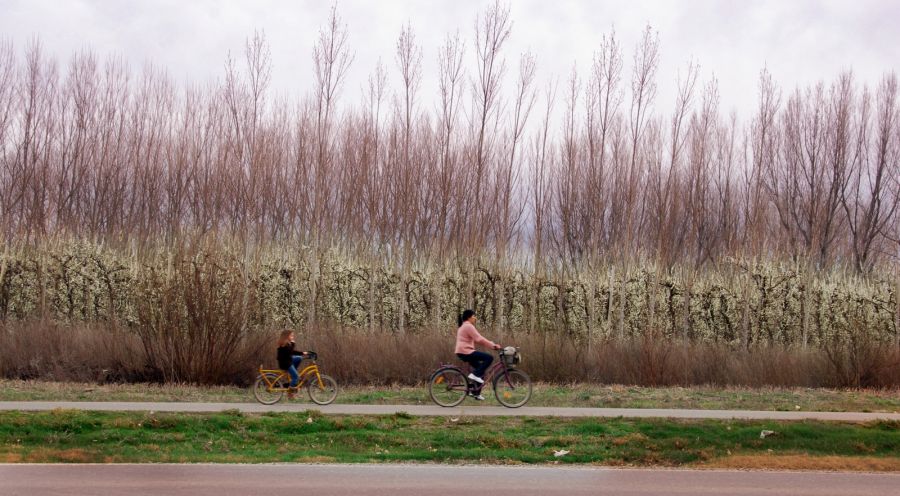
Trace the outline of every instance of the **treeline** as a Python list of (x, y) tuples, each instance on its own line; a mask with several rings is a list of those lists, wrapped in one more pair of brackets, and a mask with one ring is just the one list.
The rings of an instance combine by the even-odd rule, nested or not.
[[(760, 75), (757, 111), (745, 121), (721, 110), (716, 78), (702, 80), (697, 65), (688, 65), (678, 78), (675, 105), (656, 99), (660, 48), (656, 33), (648, 27), (637, 47), (623, 47), (614, 32), (603, 37), (590, 67), (571, 74), (566, 83), (536, 88), (534, 57), (505, 52), (512, 24), (508, 10), (497, 4), (478, 17), (472, 41), (450, 35), (438, 54), (424, 54), (410, 26), (401, 30), (391, 62), (376, 68), (359, 102), (344, 96), (347, 71), (353, 61), (347, 28), (333, 11), (313, 49), (315, 89), (295, 101), (271, 96), (271, 61), (264, 35), (253, 35), (241, 57), (228, 57), (221, 81), (182, 87), (161, 68), (148, 66), (136, 73), (118, 57), (101, 60), (90, 52), (79, 52), (62, 64), (47, 55), (37, 40), (23, 48), (0, 42), (0, 223), (6, 243), (31, 243), (59, 234), (133, 245), (162, 245), (199, 235), (238, 237), (248, 245), (274, 241), (306, 244), (318, 252), (336, 247), (406, 266), (415, 259), (450, 260), (490, 257), (497, 267), (526, 263), (537, 272), (649, 259), (662, 265), (711, 266), (726, 257), (805, 260), (815, 269), (840, 264), (867, 273), (880, 262), (897, 266), (900, 187), (900, 129), (896, 74), (890, 73), (871, 85), (859, 82), (848, 72), (806, 88), (781, 89), (765, 71)], [(438, 88), (422, 88), (422, 62), (425, 55), (438, 59)], [(400, 86), (388, 87), (389, 74)]]
[[(113, 380), (142, 379), (240, 383), (267, 353), (269, 331), (287, 325), (308, 329), (337, 350), (350, 345), (366, 364), (353, 381), (408, 380), (400, 369), (378, 376), (409, 354), (423, 374), (446, 347), (442, 335), (462, 308), (476, 308), (487, 331), (528, 344), (545, 359), (536, 378), (690, 384), (714, 381), (733, 384), (898, 385), (900, 320), (900, 110), (897, 75), (887, 72), (878, 82), (858, 82), (850, 71), (808, 87), (782, 89), (762, 70), (755, 113), (744, 118), (722, 111), (716, 78), (702, 79), (698, 65), (688, 64), (674, 82), (675, 104), (657, 99), (660, 43), (649, 26), (635, 47), (624, 47), (614, 32), (604, 36), (589, 67), (573, 71), (565, 81), (538, 88), (534, 56), (506, 53), (512, 24), (509, 10), (497, 3), (477, 17), (471, 41), (449, 35), (437, 54), (424, 54), (411, 27), (402, 28), (389, 63), (376, 67), (359, 100), (348, 96), (349, 31), (334, 9), (312, 50), (314, 89), (296, 99), (272, 96), (270, 51), (262, 33), (249, 38), (241, 55), (227, 58), (220, 81), (183, 85), (151, 64), (135, 72), (122, 59), (79, 52), (63, 64), (47, 55), (38, 40), (22, 48), (0, 40), (0, 374), (23, 377), (52, 375), (60, 366), (42, 359), (42, 340), (69, 331), (83, 361), (108, 348), (108, 359), (95, 361), (95, 375), (114, 369)], [(422, 86), (423, 59), (437, 57), (437, 88)], [(797, 374), (767, 375), (772, 367)]]

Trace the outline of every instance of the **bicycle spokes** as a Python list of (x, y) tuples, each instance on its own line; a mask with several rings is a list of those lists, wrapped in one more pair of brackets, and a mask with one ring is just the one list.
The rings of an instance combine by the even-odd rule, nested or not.
[(283, 394), (287, 386), (286, 377), (282, 374), (266, 372), (258, 376), (253, 387), (253, 391), (254, 395), (259, 402), (265, 404), (273, 404), (281, 400)]
[(455, 368), (448, 367), (440, 369), (434, 373), (429, 381), (428, 387), (430, 396), (434, 402), (441, 406), (454, 406), (463, 401), (468, 391), (469, 386), (462, 372)]
[(308, 384), (307, 389), (310, 399), (317, 404), (323, 405), (331, 403), (335, 398), (337, 394), (337, 384), (332, 378), (324, 374), (318, 374), (317, 377)]
[(496, 378), (493, 384), (497, 400), (505, 406), (515, 408), (523, 405), (527, 402), (531, 395), (532, 388), (530, 378), (523, 372), (519, 370), (509, 370), (505, 375)]

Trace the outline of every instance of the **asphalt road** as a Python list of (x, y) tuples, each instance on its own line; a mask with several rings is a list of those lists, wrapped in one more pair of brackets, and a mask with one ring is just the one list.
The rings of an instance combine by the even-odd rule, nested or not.
[(768, 472), (584, 468), (411, 465), (106, 465), (52, 465), (0, 464), (0, 495), (15, 496), (65, 495), (71, 496), (150, 495), (230, 496), (263, 494), (267, 495), (404, 496), (436, 495), (447, 496), (480, 494), (530, 496), (624, 495), (637, 496), (664, 495), (704, 495), (765, 496), (784, 495), (885, 496), (900, 495), (900, 474), (825, 473), (821, 472)]
[(107, 411), (208, 412), (214, 412), (234, 409), (249, 413), (302, 411), (307, 410), (317, 410), (327, 414), (383, 415), (404, 412), (418, 416), (537, 416), (614, 418), (619, 417), (642, 418), (717, 419), (779, 420), (813, 420), (855, 422), (866, 422), (880, 419), (891, 420), (900, 420), (900, 413), (832, 412), (723, 410), (653, 409), (532, 407), (513, 409), (496, 406), (465, 404), (461, 407), (445, 408), (433, 405), (365, 405), (335, 404), (323, 406), (300, 402), (284, 403), (268, 406), (255, 403), (132, 402), (85, 402), (33, 401), (22, 402), (6, 401), (0, 403), (0, 410), (24, 410), (31, 411), (50, 410), (58, 408)]

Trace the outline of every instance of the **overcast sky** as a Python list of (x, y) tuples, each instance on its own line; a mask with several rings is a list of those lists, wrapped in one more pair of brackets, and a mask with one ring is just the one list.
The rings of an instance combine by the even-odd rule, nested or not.
[[(540, 81), (556, 76), (565, 78), (575, 63), (584, 75), (603, 35), (614, 28), (626, 51), (626, 66), (642, 30), (648, 23), (659, 32), (661, 42), (658, 111), (668, 111), (673, 106), (676, 71), (692, 58), (700, 62), (703, 80), (717, 76), (724, 110), (735, 108), (745, 119), (753, 108), (759, 71), (765, 66), (783, 86), (805, 85), (820, 79), (831, 79), (844, 69), (852, 68), (860, 82), (875, 83), (885, 71), (896, 71), (900, 62), (900, 0), (811, 1), (807, 0), (723, 1), (515, 0), (510, 2), (514, 25), (505, 54), (512, 65), (522, 52), (530, 50), (536, 56)], [(241, 53), (245, 39), (258, 29), (263, 30), (271, 46), (274, 89), (296, 95), (311, 88), (311, 50), (320, 27), (327, 19), (331, 2), (311, 0), (256, 0), (252, 1), (190, 0), (127, 1), (123, 0), (0, 0), (0, 38), (11, 39), (19, 49), (37, 36), (48, 51), (65, 61), (75, 50), (90, 48), (102, 55), (120, 53), (138, 70), (147, 60), (168, 69), (171, 75), (182, 81), (204, 82), (220, 77), (227, 52)], [(436, 56), (445, 36), (458, 30), (471, 49), (474, 17), (492, 2), (469, 0), (342, 0), (336, 5), (348, 27), (355, 58), (344, 93), (345, 98), (357, 99), (362, 85), (380, 58), (394, 70), (394, 44), (402, 26), (409, 21), (424, 51), (423, 99), (436, 92)], [(475, 55), (468, 50), (470, 64)]]

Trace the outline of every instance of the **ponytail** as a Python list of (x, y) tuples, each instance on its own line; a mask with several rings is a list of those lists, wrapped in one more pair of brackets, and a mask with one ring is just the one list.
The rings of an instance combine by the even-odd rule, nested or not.
[(470, 309), (467, 309), (462, 312), (458, 318), (458, 325), (460, 326), (466, 321), (470, 318), (475, 315), (474, 311)]

